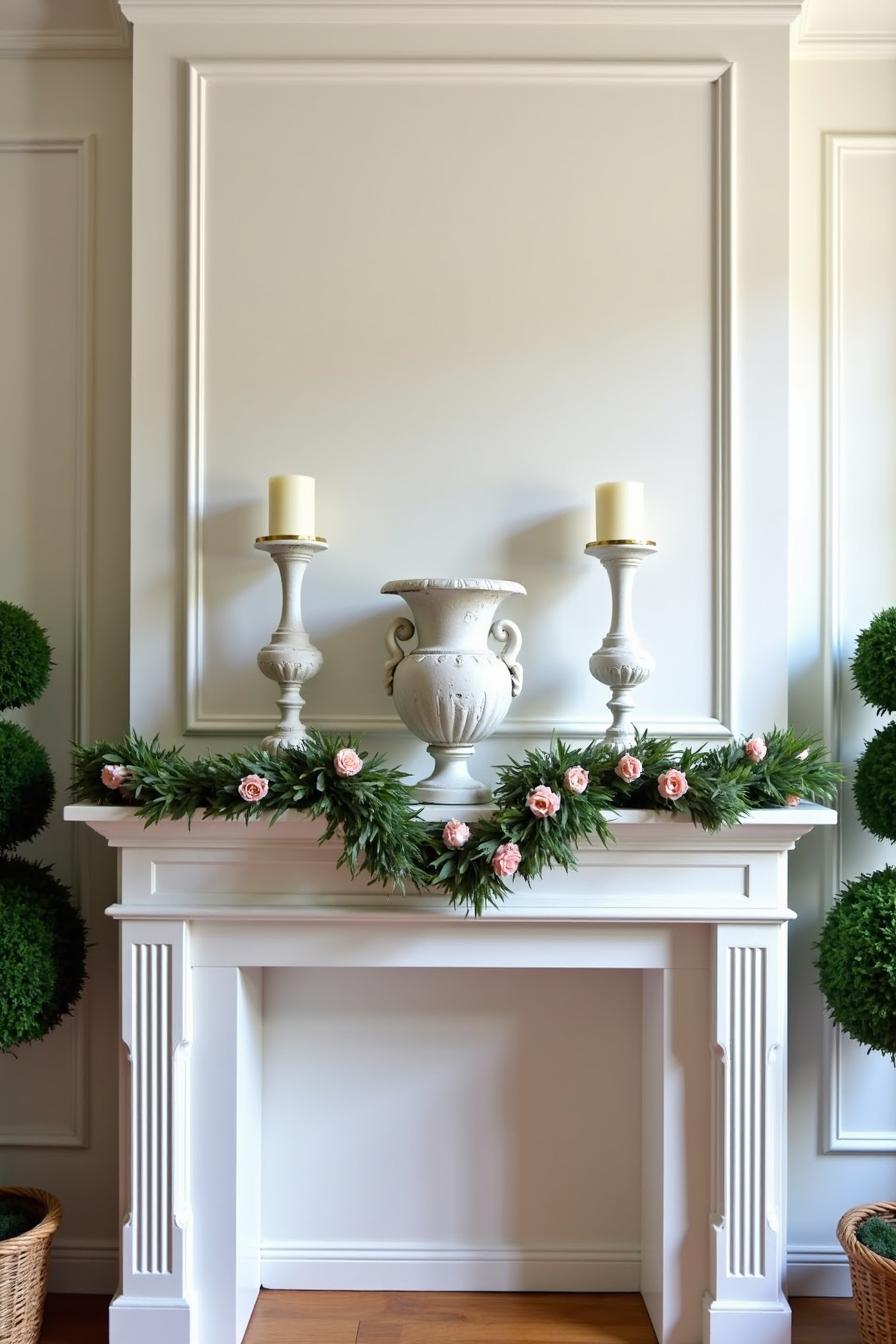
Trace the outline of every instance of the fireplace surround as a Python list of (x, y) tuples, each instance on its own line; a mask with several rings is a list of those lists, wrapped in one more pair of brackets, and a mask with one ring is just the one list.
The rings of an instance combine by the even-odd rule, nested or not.
[(121, 938), (121, 1022), (128, 1063), (122, 1080), (127, 1114), (120, 1292), (110, 1307), (111, 1344), (240, 1344), (261, 1283), (260, 1185), (262, 978), (266, 967), (633, 969), (643, 973), (641, 1290), (661, 1344), (789, 1344), (791, 1315), (784, 1295), (787, 853), (810, 828), (836, 822), (832, 810), (807, 806), (752, 813), (737, 827), (710, 835), (681, 818), (632, 810), (614, 818), (612, 847), (585, 847), (575, 873), (553, 873), (529, 888), (518, 882), (508, 904), (479, 920), (467, 919), (432, 894), (385, 894), (335, 868), (335, 845), (319, 846), (320, 824), (290, 815), (271, 826), (220, 821), (169, 822), (147, 829), (128, 808), (71, 806), (65, 816), (95, 829), (119, 854), (120, 896), (108, 913), (119, 922)]

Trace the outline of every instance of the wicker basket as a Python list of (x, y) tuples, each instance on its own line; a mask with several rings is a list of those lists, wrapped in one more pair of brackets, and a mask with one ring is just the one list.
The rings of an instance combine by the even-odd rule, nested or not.
[(850, 1209), (840, 1220), (837, 1230), (838, 1239), (848, 1257), (854, 1298), (860, 1329), (862, 1344), (896, 1344), (896, 1261), (880, 1256), (858, 1241), (856, 1232), (860, 1224), (871, 1217), (877, 1216), (896, 1224), (896, 1203), (881, 1203)]
[(38, 1344), (46, 1295), (48, 1262), (51, 1242), (61, 1220), (62, 1208), (54, 1196), (40, 1189), (20, 1187), (1, 1187), (0, 1197), (15, 1198), (33, 1204), (42, 1217), (34, 1227), (18, 1236), (0, 1241), (0, 1344)]

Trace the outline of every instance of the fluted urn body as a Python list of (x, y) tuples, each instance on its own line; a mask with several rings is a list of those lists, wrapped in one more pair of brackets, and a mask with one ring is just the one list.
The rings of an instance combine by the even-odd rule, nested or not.
[[(413, 619), (397, 617), (386, 635), (385, 690), (394, 697), (397, 712), (410, 731), (427, 744), (435, 763), (432, 774), (416, 786), (415, 792), (420, 801), (453, 804), (487, 803), (490, 789), (472, 777), (468, 768), (476, 743), (490, 736), (505, 718), (512, 699), (521, 692), (523, 672), (518, 660), (522, 639), (514, 622), (494, 619), (505, 596), (526, 593), (522, 585), (510, 581), (479, 579), (417, 579), (388, 582), (380, 591), (405, 598)], [(489, 648), (488, 637), (505, 646), (499, 654)], [(416, 637), (416, 646), (409, 650), (402, 647)]]

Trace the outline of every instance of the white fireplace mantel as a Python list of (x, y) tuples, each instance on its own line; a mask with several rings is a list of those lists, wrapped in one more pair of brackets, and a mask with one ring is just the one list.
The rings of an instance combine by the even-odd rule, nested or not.
[(128, 808), (71, 806), (65, 816), (89, 825), (120, 852), (120, 901), (108, 912), (121, 923), (122, 1033), (129, 1057), (129, 1173), (123, 1193), (122, 1286), (110, 1310), (110, 1344), (239, 1344), (260, 1286), (261, 987), (265, 967), (629, 968), (643, 978), (642, 1292), (661, 1344), (789, 1344), (791, 1315), (784, 1295), (786, 988), (787, 853), (813, 826), (834, 824), (833, 811), (805, 805), (754, 813), (736, 827), (711, 836), (683, 819), (632, 810), (612, 819), (613, 845), (583, 847), (575, 873), (553, 872), (530, 888), (519, 882), (506, 905), (477, 921), (451, 909), (440, 895), (384, 893), (336, 868), (337, 846), (318, 844), (321, 827), (292, 814), (273, 825), (214, 820), (144, 826)]

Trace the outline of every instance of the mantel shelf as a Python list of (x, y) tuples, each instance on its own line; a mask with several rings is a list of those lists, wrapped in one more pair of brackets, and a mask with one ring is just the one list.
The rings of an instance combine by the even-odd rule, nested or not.
[[(72, 804), (64, 809), (65, 820), (84, 823), (105, 837), (112, 847), (142, 847), (194, 846), (237, 847), (317, 842), (325, 823), (290, 812), (271, 825), (262, 815), (247, 822), (222, 818), (164, 821), (148, 827), (132, 807)], [(754, 809), (737, 825), (712, 834), (693, 824), (687, 815), (643, 809), (604, 810), (616, 843), (695, 849), (758, 848), (766, 841), (775, 849), (789, 847), (814, 827), (837, 824), (837, 812), (814, 804), (802, 804), (795, 808)], [(451, 816), (469, 820), (489, 814), (489, 807), (458, 807), (451, 811), (429, 805), (420, 809), (426, 821), (445, 821)]]
[[(65, 817), (88, 825), (121, 853), (122, 899), (107, 912), (117, 920), (157, 921), (176, 920), (230, 927), (235, 938), (254, 924), (264, 940), (287, 925), (310, 926), (334, 921), (372, 926), (382, 922), (431, 929), (465, 920), (466, 911), (453, 908), (442, 891), (391, 890), (369, 885), (364, 873), (355, 878), (336, 863), (342, 849), (337, 838), (321, 845), (325, 822), (292, 812), (270, 825), (263, 817), (246, 822), (216, 818), (162, 822), (148, 827), (126, 806), (69, 806)], [(469, 924), (622, 924), (651, 925), (784, 923), (793, 917), (786, 904), (786, 854), (812, 827), (836, 824), (836, 812), (813, 805), (752, 811), (740, 824), (712, 834), (693, 824), (687, 816), (639, 809), (606, 814), (612, 835), (606, 847), (595, 837), (578, 848), (575, 870), (550, 869), (531, 885), (515, 880), (505, 902)], [(432, 821), (443, 819), (437, 808), (426, 809)]]

